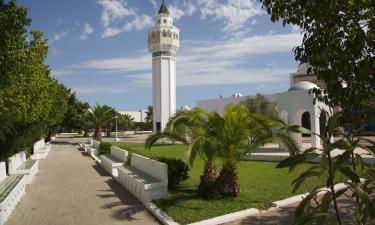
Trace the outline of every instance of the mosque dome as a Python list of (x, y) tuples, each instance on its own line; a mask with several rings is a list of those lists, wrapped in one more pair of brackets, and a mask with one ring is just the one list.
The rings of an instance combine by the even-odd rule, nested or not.
[(185, 105), (181, 107), (182, 112), (183, 111), (188, 111), (192, 109), (188, 106)]
[(243, 96), (241, 93), (237, 92), (235, 93), (230, 97), (238, 98)]
[(315, 84), (307, 81), (303, 81), (299, 82), (290, 87), (288, 90), (289, 91), (306, 90), (310, 90), (314, 88), (318, 88), (319, 87)]

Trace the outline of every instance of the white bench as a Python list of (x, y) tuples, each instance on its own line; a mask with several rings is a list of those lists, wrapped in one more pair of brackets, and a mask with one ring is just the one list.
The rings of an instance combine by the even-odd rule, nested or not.
[(5, 162), (0, 162), (0, 225), (3, 225), (6, 221), (17, 204), (25, 193), (25, 186), (24, 175), (16, 175), (6, 176), (6, 167)]
[(101, 162), (102, 167), (112, 176), (116, 178), (117, 176), (118, 178), (118, 172), (117, 168), (123, 165), (126, 160), (128, 156), (128, 152), (127, 151), (117, 147), (111, 146), (111, 149), (110, 154), (102, 157)]
[(79, 143), (79, 145), (86, 153), (86, 149), (87, 147), (91, 147), (92, 145), (92, 143), (93, 139), (91, 138), (87, 138), (87, 140), (85, 142)]
[(34, 143), (33, 147), (34, 153), (32, 157), (34, 159), (42, 159), (46, 158), (48, 154), (51, 149), (51, 147), (50, 143), (45, 143), (44, 139), (42, 139)]
[(153, 200), (164, 198), (168, 198), (168, 168), (166, 164), (141, 156), (137, 154), (132, 154), (131, 162), (131, 166), (123, 167), (118, 167), (118, 182), (130, 192), (139, 200), (144, 203), (147, 203)]
[(30, 159), (26, 159), (26, 155), (24, 151), (14, 155), (8, 159), (9, 163), (9, 167), (8, 165), (9, 171), (9, 175), (17, 175), (22, 174), (20, 175), (25, 175), (25, 178), (26, 184), (32, 183), (31, 182), (38, 170), (38, 160), (29, 158)]
[(91, 139), (92, 143), (91, 145), (87, 145), (87, 147), (85, 144), (85, 149), (86, 153), (87, 153), (92, 157), (94, 158), (99, 152), (99, 148), (100, 142), (95, 140), (92, 140)]

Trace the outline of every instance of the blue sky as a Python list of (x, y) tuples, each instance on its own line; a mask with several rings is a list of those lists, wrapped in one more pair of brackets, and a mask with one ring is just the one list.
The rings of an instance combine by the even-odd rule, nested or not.
[[(79, 98), (92, 104), (96, 102), (112, 106), (119, 110), (136, 110), (145, 108), (152, 103), (151, 89), (151, 55), (147, 50), (147, 31), (153, 22), (153, 18), (162, 0), (34, 0), (18, 0), (18, 3), (28, 8), (29, 15), (32, 19), (31, 29), (41, 30), (49, 41), (50, 51), (47, 62), (51, 66), (54, 77), (76, 92)], [(220, 95), (229, 96), (237, 91), (245, 95), (280, 92), (289, 88), (289, 74), (296, 71), (297, 64), (294, 59), (292, 48), (300, 43), (301, 37), (297, 28), (289, 26), (284, 27), (279, 23), (272, 23), (269, 16), (260, 6), (257, 0), (165, 0), (175, 21), (174, 25), (180, 29), (180, 47), (177, 57), (177, 107), (187, 105), (194, 108), (196, 99), (216, 98)]]

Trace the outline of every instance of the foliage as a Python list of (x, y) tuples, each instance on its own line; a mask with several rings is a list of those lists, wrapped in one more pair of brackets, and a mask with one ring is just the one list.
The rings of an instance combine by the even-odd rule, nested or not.
[(50, 68), (44, 63), (48, 53), (48, 45), (41, 32), (37, 31), (31, 31), (29, 36), (27, 28), (31, 23), (31, 19), (28, 18), (27, 11), (24, 7), (17, 5), (15, 1), (10, 1), (6, 3), (2, 0), (0, 0), (0, 112), (0, 159), (6, 159), (11, 155), (20, 151), (31, 148), (32, 143), (44, 136), (51, 135), (61, 121), (67, 106), (66, 102), (69, 91), (50, 76)]
[(90, 105), (90, 109), (88, 115), (88, 125), (93, 128), (95, 129), (94, 138), (99, 141), (101, 140), (102, 134), (102, 128), (103, 128), (107, 125), (109, 121), (113, 119), (113, 116), (115, 113), (112, 108), (111, 108), (107, 106), (102, 106), (97, 103), (96, 104), (93, 108)]
[(134, 119), (131, 115), (127, 114), (121, 115), (122, 114), (118, 115), (118, 130), (122, 131), (126, 131), (131, 130), (134, 126)]
[(249, 97), (244, 101), (240, 102), (243, 104), (252, 112), (254, 113), (268, 116), (272, 118), (276, 118), (277, 114), (276, 108), (276, 104), (272, 102), (271, 102), (264, 96), (258, 93), (255, 97)]
[(340, 107), (348, 113), (355, 109), (362, 111), (363, 106), (368, 100), (373, 101), (375, 93), (375, 25), (374, 21), (375, 13), (375, 6), (373, 0), (356, 1), (352, 0), (306, 1), (261, 0), (263, 6), (271, 16), (272, 21), (276, 21), (281, 20), (285, 26), (287, 24), (292, 24), (301, 28), (303, 36), (302, 44), (294, 48), (295, 59), (303, 63), (308, 63), (309, 67), (308, 72), (317, 75), (318, 79), (323, 80), (326, 85), (326, 89), (313, 89), (318, 99), (323, 101), (332, 106), (336, 106)]
[[(322, 110), (320, 117), (321, 134), (317, 134), (299, 126), (288, 127), (288, 131), (316, 135), (320, 137), (323, 142), (323, 148), (310, 148), (306, 150), (301, 154), (291, 156), (282, 161), (278, 164), (277, 168), (289, 167), (291, 171), (298, 165), (320, 156), (320, 166), (315, 166), (305, 171), (296, 179), (292, 183), (295, 191), (308, 179), (312, 177), (326, 177), (326, 185), (316, 185), (309, 194), (299, 205), (296, 211), (294, 224), (311, 224), (315, 222), (317, 224), (342, 224), (337, 199), (350, 189), (356, 199), (356, 214), (355, 218), (357, 224), (366, 224), (368, 219), (374, 219), (375, 213), (374, 205), (360, 183), (360, 177), (358, 171), (356, 171), (354, 164), (350, 165), (348, 162), (352, 156), (363, 166), (361, 156), (353, 151), (359, 146), (363, 149), (367, 149), (370, 154), (374, 157), (374, 153), (366, 147), (359, 144), (360, 139), (364, 139), (360, 137), (355, 141), (351, 143), (342, 139), (332, 142), (331, 138), (333, 134), (338, 127), (338, 119), (340, 115), (336, 114), (330, 117), (328, 113)], [(339, 191), (335, 190), (334, 181), (339, 174), (343, 174), (351, 180), (346, 182), (346, 188)], [(335, 217), (331, 218), (328, 215), (329, 206), (332, 202), (335, 213)], [(337, 148), (344, 152), (334, 157), (332, 152)], [(322, 198), (316, 198), (320, 194), (324, 194)], [(327, 187), (326, 191), (320, 188)], [(313, 169), (321, 169), (317, 171)]]
[(146, 124), (147, 124), (152, 127), (153, 121), (153, 108), (152, 106), (148, 106), (147, 108), (145, 120)]
[(61, 124), (61, 129), (66, 132), (69, 132), (85, 130), (86, 120), (89, 106), (88, 103), (84, 103), (78, 100), (75, 93), (71, 93), (69, 97), (68, 102), (68, 107), (67, 112), (66, 112), (62, 123)]
[(154, 157), (153, 159), (166, 164), (168, 165), (168, 190), (171, 191), (177, 191), (179, 188), (181, 182), (187, 179), (188, 179), (189, 167), (185, 162), (180, 159), (171, 158), (163, 157)]
[[(215, 112), (210, 113), (198, 108), (188, 111), (179, 111), (169, 122), (165, 131), (150, 136), (146, 142), (146, 148), (149, 148), (162, 138), (167, 138), (184, 143), (189, 146), (189, 164), (192, 165), (197, 156), (201, 157), (205, 162), (205, 168), (204, 172), (210, 172), (214, 174), (203, 174), (200, 187), (206, 187), (209, 189), (199, 188), (203, 193), (210, 192), (212, 187), (216, 187), (216, 196), (231, 196), (236, 197), (239, 193), (239, 185), (236, 170), (236, 164), (240, 157), (263, 145), (275, 141), (281, 141), (293, 155), (298, 151), (298, 148), (293, 140), (285, 130), (279, 129), (285, 126), (284, 122), (250, 112), (246, 107), (240, 104), (226, 106), (223, 118)], [(216, 170), (214, 162), (216, 158), (220, 158), (223, 163), (223, 167), (220, 182), (232, 185), (224, 189), (219, 188), (220, 184), (216, 185), (212, 183), (216, 179), (213, 179)]]
[(112, 143), (106, 142), (101, 142), (99, 146), (99, 154), (106, 155), (110, 154), (111, 144)]

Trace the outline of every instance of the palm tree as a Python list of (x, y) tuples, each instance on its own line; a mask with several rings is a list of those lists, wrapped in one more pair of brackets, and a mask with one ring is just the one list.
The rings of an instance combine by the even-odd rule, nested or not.
[(198, 154), (205, 162), (204, 170), (199, 187), (199, 191), (202, 193), (209, 194), (213, 191), (215, 181), (218, 175), (219, 174), (214, 162), (217, 156), (217, 141), (210, 132), (210, 127), (208, 126), (214, 115), (215, 114), (206, 112), (201, 109), (197, 108), (190, 111), (178, 111), (175, 116), (170, 119), (163, 133), (157, 133), (148, 137), (146, 141), (146, 148), (151, 148), (160, 138), (169, 138), (173, 140), (179, 141), (189, 146), (189, 163), (191, 167), (195, 159)]
[[(244, 155), (251, 152), (256, 148), (270, 142), (279, 141), (288, 149), (291, 154), (295, 154), (299, 150), (295, 142), (284, 129), (285, 125), (282, 121), (250, 112), (246, 107), (240, 104), (227, 105), (223, 117), (217, 113), (213, 113), (206, 112), (201, 109), (195, 109), (191, 111), (180, 112), (168, 123), (166, 131), (150, 136), (146, 142), (146, 147), (151, 147), (158, 139), (166, 137), (177, 140), (189, 145), (189, 162), (191, 165), (198, 154), (205, 162), (204, 172), (200, 181), (199, 190), (205, 193), (212, 193), (213, 187), (218, 197), (223, 196), (229, 196), (236, 197), (239, 193), (240, 189), (236, 166), (239, 159)], [(223, 162), (223, 166), (218, 177), (214, 161), (219, 157)]]
[(94, 137), (95, 139), (100, 141), (102, 136), (102, 130), (103, 126), (106, 126), (113, 116), (113, 109), (106, 106), (102, 106), (97, 103), (96, 103), (95, 107), (90, 107), (90, 109), (88, 115), (89, 125), (95, 129)]
[(152, 123), (153, 119), (153, 108), (152, 106), (148, 106), (147, 108), (145, 120), (146, 123)]
[(217, 190), (220, 195), (235, 197), (239, 194), (240, 189), (236, 166), (240, 158), (245, 154), (249, 154), (255, 149), (269, 143), (276, 142), (274, 141), (280, 142), (289, 150), (290, 154), (294, 154), (299, 151), (297, 145), (284, 128), (285, 124), (280, 120), (263, 115), (258, 114), (251, 112), (248, 108), (241, 104), (230, 104), (225, 109), (223, 117), (218, 118), (216, 126), (212, 126), (215, 131), (216, 138), (220, 141), (219, 155), (223, 162), (223, 166), (217, 181)]

